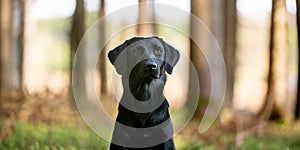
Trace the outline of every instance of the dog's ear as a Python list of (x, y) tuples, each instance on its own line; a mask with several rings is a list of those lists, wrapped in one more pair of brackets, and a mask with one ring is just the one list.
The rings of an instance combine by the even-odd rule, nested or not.
[(127, 40), (123, 43), (112, 50), (108, 52), (108, 57), (110, 61), (115, 67), (117, 72), (121, 75), (122, 75), (126, 72), (127, 64), (127, 52), (125, 51), (124, 50), (131, 44), (139, 40), (144, 39), (142, 38), (136, 38), (137, 37)]
[(109, 51), (108, 56), (108, 57), (110, 61), (112, 65), (113, 64), (116, 69), (117, 72), (121, 75), (123, 75), (125, 72), (126, 71), (127, 57), (126, 51), (124, 51), (128, 45), (128, 41), (125, 41), (124, 43), (120, 45), (113, 49), (114, 50)]
[(162, 43), (164, 45), (165, 53), (165, 57), (166, 61), (165, 59), (166, 64), (165, 65), (165, 69), (168, 74), (171, 74), (173, 70), (173, 68), (177, 63), (179, 61), (180, 55), (179, 51), (167, 43), (165, 42), (160, 38), (158, 38)]

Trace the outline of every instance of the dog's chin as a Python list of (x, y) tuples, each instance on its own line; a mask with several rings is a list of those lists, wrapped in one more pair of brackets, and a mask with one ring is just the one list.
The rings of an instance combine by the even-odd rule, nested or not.
[(159, 78), (158, 76), (152, 75), (148, 78), (151, 80), (151, 81)]
[(143, 77), (146, 82), (151, 82), (151, 81), (159, 78), (159, 75), (154, 73), (150, 73), (148, 74)]
[(158, 76), (154, 75), (150, 75), (143, 78), (148, 81), (154, 80), (160, 78)]

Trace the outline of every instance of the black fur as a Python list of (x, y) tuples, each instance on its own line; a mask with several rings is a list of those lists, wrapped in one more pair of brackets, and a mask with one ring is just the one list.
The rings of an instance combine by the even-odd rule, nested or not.
[[(124, 101), (128, 101), (128, 96), (125, 94), (131, 93), (133, 97), (139, 101), (145, 102), (154, 94), (159, 97), (163, 97), (163, 102), (153, 111), (145, 113), (141, 113), (130, 110), (120, 104), (118, 109), (119, 111), (116, 121), (127, 126), (137, 128), (147, 128), (157, 126), (171, 118), (168, 111), (169, 105), (163, 94), (163, 90), (166, 79), (166, 73), (171, 74), (175, 65), (178, 61), (180, 56), (179, 52), (174, 48), (166, 43), (161, 38), (155, 37), (147, 37), (149, 38), (136, 37), (128, 40), (119, 46), (109, 52), (108, 56), (110, 61), (115, 67), (117, 72), (122, 76), (122, 80), (124, 91), (123, 95), (121, 99), (121, 103)], [(141, 148), (132, 148), (124, 146), (120, 146), (112, 143), (110, 146), (110, 150), (129, 150), (133, 149), (154, 150), (175, 150), (175, 146), (172, 138), (165, 142), (154, 146)], [(143, 140), (143, 138), (136, 137), (132, 137), (132, 135), (128, 135), (128, 140), (132, 140), (138, 142), (138, 140)], [(113, 137), (113, 139), (116, 138), (116, 126)], [(147, 59), (142, 59), (138, 62), (137, 62), (141, 57)], [(168, 130), (173, 131), (171, 126)], [(154, 101), (153, 103), (158, 103), (158, 101)], [(152, 87), (152, 93), (150, 92)], [(126, 135), (126, 131), (123, 131)]]

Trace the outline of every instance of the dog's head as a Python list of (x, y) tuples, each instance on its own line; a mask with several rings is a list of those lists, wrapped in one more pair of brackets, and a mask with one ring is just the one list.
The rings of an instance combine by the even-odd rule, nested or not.
[(180, 56), (179, 52), (174, 48), (165, 42), (160, 38), (156, 37), (152, 37), (144, 38), (140, 37), (136, 37), (125, 41), (125, 42), (109, 52), (108, 56), (110, 61), (115, 67), (117, 72), (121, 75), (127, 75), (134, 74), (137, 76), (134, 78), (138, 78), (145, 81), (145, 80), (149, 81), (153, 79), (157, 79), (164, 75), (166, 70), (167, 74), (171, 74), (175, 65), (178, 61)]

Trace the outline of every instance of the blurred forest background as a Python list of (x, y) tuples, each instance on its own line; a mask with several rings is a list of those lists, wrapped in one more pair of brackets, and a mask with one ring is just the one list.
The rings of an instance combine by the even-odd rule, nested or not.
[[(194, 150), (207, 149), (300, 149), (300, 97), (298, 80), (300, 76), (298, 72), (300, 66), (299, 53), (300, 13), (300, 0), (153, 0), (6, 0), (0, 0), (0, 139), (0, 149), (107, 149), (109, 144), (90, 130), (81, 118), (74, 102), (71, 85), (72, 65), (75, 52), (85, 32), (102, 17), (124, 7), (146, 2), (146, 5), (137, 5), (133, 15), (129, 16), (125, 14), (113, 22), (105, 22), (105, 28), (100, 29), (101, 40), (105, 39), (110, 32), (119, 26), (150, 20), (155, 22), (156, 18), (160, 18), (179, 23), (183, 30), (189, 30), (191, 35), (199, 33), (202, 40), (207, 40), (190, 21), (190, 15), (177, 16), (157, 12), (156, 4), (166, 4), (192, 13), (200, 19), (214, 35), (223, 53), (227, 74), (227, 79), (225, 101), (217, 120), (205, 133), (198, 133), (198, 127), (207, 105), (210, 94), (211, 82), (208, 65), (206, 60), (195, 43), (187, 37), (170, 28), (157, 24), (139, 24), (121, 32), (112, 39), (99, 57), (99, 62), (95, 70), (98, 95), (106, 109), (113, 117), (116, 112), (117, 102), (110, 100), (115, 98), (111, 83), (112, 73), (113, 68), (106, 58), (107, 52), (127, 39), (134, 36), (143, 36), (162, 35), (165, 40), (182, 50), (191, 59), (197, 70), (201, 92), (198, 106), (193, 118), (184, 130), (175, 137), (175, 143), (178, 149)], [(175, 109), (179, 98), (176, 93), (169, 92), (169, 98), (171, 105), (171, 109)]]

